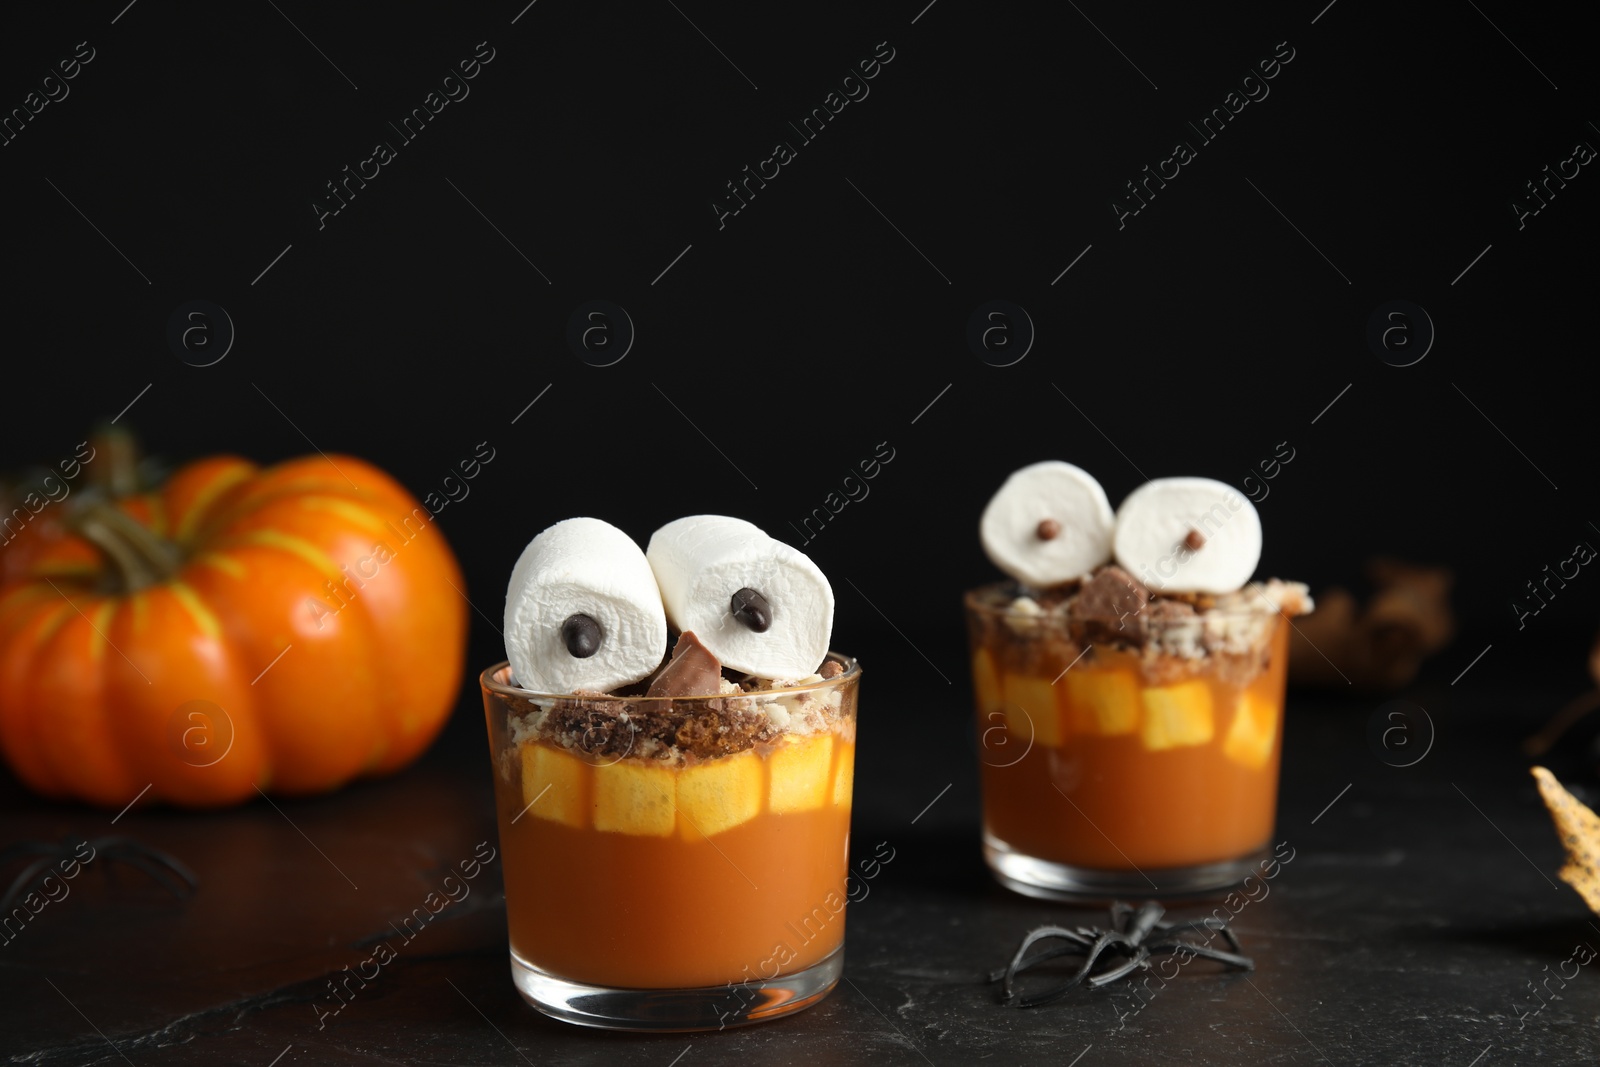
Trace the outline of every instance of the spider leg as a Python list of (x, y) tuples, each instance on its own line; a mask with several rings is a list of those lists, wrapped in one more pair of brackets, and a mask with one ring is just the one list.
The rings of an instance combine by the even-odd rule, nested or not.
[[(110, 844), (102, 850), (107, 858), (115, 862), (129, 863), (162, 880), (148, 868), (142, 865), (146, 863), (158, 866), (181, 878), (191, 893), (198, 888), (198, 880), (191, 870), (175, 857), (164, 851), (127, 838), (107, 839), (103, 844)], [(177, 895), (186, 895), (178, 889), (168, 886)]]
[(1150, 946), (1151, 953), (1176, 953), (1182, 950), (1186, 950), (1195, 956), (1222, 962), (1241, 969), (1254, 970), (1254, 961), (1245, 956), (1226, 952), (1206, 946), (1182, 941), (1172, 941)]
[(24, 869), (11, 884), (0, 901), (0, 912), (8, 911), (14, 899), (20, 897), (40, 873), (47, 870), (54, 865), (56, 857), (52, 855), (37, 860)]
[(191, 869), (174, 856), (161, 850), (151, 848), (146, 850), (148, 857), (178, 876), (186, 883), (190, 892), (198, 890), (198, 879)]
[[(1014, 996), (1013, 985), (1015, 975), (1023, 965), (1027, 950), (1037, 941), (1054, 937), (1077, 940), (1078, 934), (1063, 927), (1047, 925), (1030, 930), (1019, 945), (1007, 967), (1000, 974), (999, 978), (991, 977), (990, 981), (1003, 980), (1004, 984), (1001, 1000), (1009, 1000)], [(1030, 965), (1040, 960), (1030, 960)]]
[(1148, 966), (1147, 962), (1150, 952), (1144, 946), (1139, 946), (1137, 953), (1123, 964), (1117, 967), (1090, 978), (1089, 986), (1098, 988), (1122, 978), (1136, 970)]
[(135, 868), (143, 872), (164, 889), (180, 900), (185, 899), (195, 891), (195, 884), (190, 876), (181, 881), (163, 865), (136, 854), (110, 857), (115, 862), (119, 862)]
[(1151, 930), (1160, 920), (1164, 912), (1163, 906), (1154, 900), (1143, 902), (1133, 917), (1128, 931), (1129, 943), (1137, 947), (1147, 937)]
[[(1037, 995), (1021, 1000), (1017, 1006), (1024, 1008), (1040, 1006), (1058, 999), (1082, 982), (1090, 972), (1099, 956), (1113, 941), (1121, 938), (1120, 934), (1108, 931), (1102, 934), (1088, 950), (1083, 964), (1073, 977), (1062, 984)], [(1007, 999), (1012, 995), (1012, 976), (1008, 976), (1006, 985)]]
[(1227, 964), (1243, 970), (1254, 970), (1254, 961), (1248, 957), (1211, 948), (1207, 946), (1192, 946), (1193, 951), (1199, 956)]
[[(1068, 932), (1056, 935), (1077, 943), (1050, 948), (1016, 963), (1014, 973), (1018, 973), (1044, 961), (1066, 955), (1075, 954), (1092, 943), (1089, 939), (1076, 937)], [(990, 982), (997, 982), (1003, 979), (1010, 967), (1006, 967), (990, 971), (986, 979)]]
[(1211, 918), (1158, 923), (1156, 929), (1162, 932), (1180, 931), (1204, 932), (1213, 935), (1220, 932), (1235, 952), (1242, 952), (1242, 947), (1232, 929), (1225, 923), (1212, 925), (1218, 921)]
[(191, 889), (200, 888), (200, 881), (191, 870), (172, 854), (128, 837), (104, 838), (99, 842), (101, 850), (116, 861), (126, 862), (130, 856), (138, 856), (161, 865), (188, 883)]

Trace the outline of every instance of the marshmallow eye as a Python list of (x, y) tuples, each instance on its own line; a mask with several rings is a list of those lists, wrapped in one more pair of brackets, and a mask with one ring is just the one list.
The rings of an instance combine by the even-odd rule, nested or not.
[(816, 671), (827, 654), (835, 603), (829, 582), (814, 562), (793, 547), (773, 539), (752, 523), (728, 516), (700, 515), (677, 519), (655, 531), (645, 554), (654, 572), (667, 619), (678, 632), (693, 631), (726, 669), (768, 679), (794, 679)]
[(507, 587), (504, 630), (507, 658), (519, 685), (540, 693), (604, 692), (643, 680), (655, 671), (666, 651), (668, 629), (660, 592), (648, 560), (635, 541), (623, 531), (597, 518), (577, 517), (560, 521), (533, 537), (518, 559)]
[(747, 586), (736, 590), (730, 598), (729, 611), (733, 618), (746, 628), (755, 633), (765, 633), (770, 629), (772, 622), (772, 608), (766, 597), (758, 591)]
[(560, 628), (560, 635), (563, 646), (574, 659), (586, 659), (596, 654), (600, 649), (604, 635), (598, 622), (588, 614), (576, 613), (566, 617)]
[(1044, 588), (1087, 575), (1111, 557), (1113, 513), (1103, 490), (1095, 479), (1079, 467), (1060, 461), (1043, 461), (1015, 471), (992, 497), (980, 521), (980, 537), (985, 551), (998, 568), (1028, 587)]
[(1222, 594), (1241, 588), (1253, 575), (1261, 554), (1262, 534), (1258, 513), (1248, 499), (1225, 483), (1203, 478), (1157, 478), (1134, 490), (1117, 510), (1114, 547), (1117, 563), (1149, 588), (1162, 591)]

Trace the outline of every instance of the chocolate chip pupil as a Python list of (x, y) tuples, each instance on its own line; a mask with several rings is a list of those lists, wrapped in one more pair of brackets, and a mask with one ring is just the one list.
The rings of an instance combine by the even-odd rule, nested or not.
[(735, 619), (752, 631), (758, 633), (764, 633), (770, 628), (772, 619), (770, 604), (761, 593), (748, 587), (744, 587), (735, 592), (730, 599), (730, 610)]
[(561, 628), (561, 638), (567, 650), (573, 657), (581, 659), (590, 657), (598, 651), (602, 640), (602, 634), (598, 623), (592, 617), (582, 614), (574, 614), (564, 621)]

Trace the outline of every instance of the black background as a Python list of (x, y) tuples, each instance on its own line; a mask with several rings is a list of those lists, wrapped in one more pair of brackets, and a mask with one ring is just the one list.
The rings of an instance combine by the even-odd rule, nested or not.
[[(214, 890), (192, 912), (123, 927), (124, 906), (29, 937), (25, 951), (68, 963), (110, 945), (116, 967), (55, 976), (139, 1063), (205, 1032), (232, 1034), (259, 1063), (309, 1030), (305, 1005), (376, 920), (303, 846), (302, 831), (402, 907), (417, 876), (399, 833), (451, 859), (491, 825), (474, 672), (499, 658), (504, 581), (526, 541), (559, 518), (594, 514), (645, 540), (663, 522), (700, 511), (742, 515), (782, 539), (885, 442), (895, 458), (805, 547), (839, 596), (834, 642), (867, 666), (856, 833), (907, 842), (896, 884), (850, 915), (854, 994), (721, 1047), (782, 1055), (795, 1033), (847, 1060), (909, 987), (972, 1016), (957, 1063), (1006, 1026), (1027, 1055), (1076, 1055), (1049, 1035), (1061, 1016), (999, 1024), (968, 973), (1046, 911), (992, 888), (978, 861), (961, 590), (997, 577), (976, 539), (980, 509), (1010, 470), (1043, 458), (1069, 459), (1099, 477), (1114, 504), (1149, 476), (1204, 474), (1237, 485), (1286, 441), (1296, 456), (1270, 484), (1260, 574), (1350, 585), (1375, 553), (1452, 566), (1463, 631), (1411, 693), (1434, 713), (1440, 748), (1411, 778), (1373, 761), (1363, 730), (1382, 697), (1291, 698), (1281, 827), (1308, 846), (1301, 895), (1251, 921), (1270, 932), (1271, 992), (1339, 1063), (1378, 1047), (1385, 1062), (1439, 1062), (1443, 1019), (1505, 1003), (1584, 931), (1581, 904), (1562, 888), (1560, 921), (1539, 917), (1558, 850), (1511, 745), (1585, 683), (1598, 578), (1586, 568), (1520, 631), (1511, 601), (1582, 541), (1600, 545), (1591, 458), (1594, 175), (1588, 166), (1520, 230), (1510, 203), (1580, 140), (1599, 145), (1589, 40), (1578, 11), (1482, 3), (1411, 10), (1353, 0), (1215, 5), (816, 4), (767, 10), (701, 0), (611, 6), (551, 0), (421, 6), (101, 1), (7, 11), (0, 37), (0, 115), (86, 40), (96, 58), (0, 152), (7, 384), (0, 467), (71, 457), (94, 423), (117, 416), (167, 461), (232, 451), (266, 463), (317, 450), (372, 459), (423, 499), (487, 442), (496, 457), (437, 518), (464, 566), (473, 612), (468, 674), (450, 730), (410, 777), (272, 811), (261, 804), (209, 817), (135, 810), (122, 825), (189, 857), (222, 892), (277, 886), (242, 920)], [(351, 1041), (476, 1040), (481, 1062), (513, 1060), (441, 984), (443, 970), (522, 1044), (580, 1040), (515, 1003), (493, 906), (462, 955), (421, 963), (350, 1024)], [(1110, 203), (1285, 41), (1295, 58), (1122, 230)], [(599, 298), (627, 308), (638, 339), (617, 365), (587, 366), (564, 340), (573, 309)], [(990, 367), (967, 347), (968, 315), (993, 298), (1024, 306), (1038, 338), (1015, 366)], [(1365, 340), (1373, 309), (1399, 298), (1426, 308), (1438, 338), (1420, 364), (1390, 367)], [(238, 335), (224, 360), (194, 368), (166, 343), (173, 310), (197, 298), (226, 308)], [(26, 1044), (54, 1063), (108, 1053), (49, 992), (29, 987)], [(389, 130), (482, 42), (495, 57), (410, 145)], [(885, 40), (895, 56), (812, 144), (789, 130)], [(798, 157), (720, 230), (711, 201), (785, 139)], [(25, 799), (7, 782), (21, 834), (104, 833), (100, 813)], [(320, 229), (312, 204), (383, 139), (398, 157)], [(1176, 1018), (1146, 1019), (1167, 1062), (1189, 1062), (1210, 1003), (1197, 993)], [(1245, 1059), (1267, 1034), (1289, 1060), (1313, 1062), (1300, 1037), (1244, 990)], [(1393, 939), (1415, 955), (1366, 996), (1303, 983), (1316, 973), (1354, 992)], [(643, 1043), (581, 1047), (666, 1064), (678, 1047)], [(1449, 1062), (1469, 1062), (1484, 1038), (1471, 1025), (1449, 1035)], [(239, 955), (216, 970), (200, 962), (235, 921)], [(946, 970), (896, 971), (914, 941)], [(1502, 1012), (1493, 1039), (1540, 1048)], [(972, 910), (980, 917), (959, 943), (936, 933)], [(282, 1021), (244, 1014), (282, 999), (295, 981)], [(898, 748), (893, 729), (933, 721)], [(407, 1059), (450, 1054), (406, 1044)]]

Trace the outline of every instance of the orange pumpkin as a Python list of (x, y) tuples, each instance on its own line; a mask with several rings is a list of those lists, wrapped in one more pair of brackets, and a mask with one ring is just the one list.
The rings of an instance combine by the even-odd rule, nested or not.
[(0, 589), (0, 751), (19, 778), (37, 793), (120, 809), (149, 785), (148, 797), (186, 806), (226, 806), (267, 792), (307, 795), (395, 771), (416, 758), (438, 733), (455, 702), (463, 665), (467, 607), (458, 565), (427, 510), (384, 472), (359, 459), (318, 455), (263, 468), (237, 457), (211, 457), (181, 468), (157, 491), (89, 505), (71, 517), (75, 532), (38, 551), (26, 578)]

